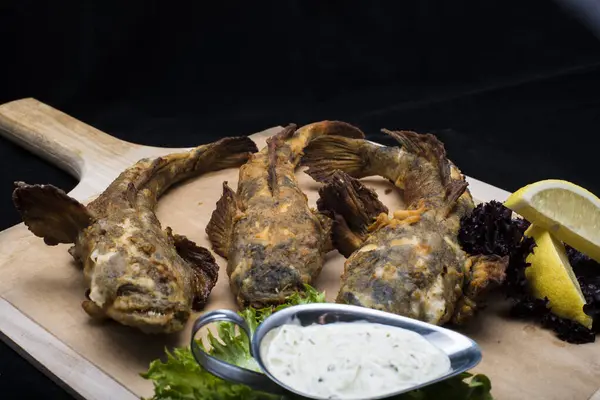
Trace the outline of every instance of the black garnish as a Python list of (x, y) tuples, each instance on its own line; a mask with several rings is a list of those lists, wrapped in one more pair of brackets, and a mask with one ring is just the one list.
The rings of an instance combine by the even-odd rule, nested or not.
[(510, 259), (502, 289), (513, 305), (509, 314), (515, 318), (529, 318), (539, 322), (543, 327), (554, 331), (559, 339), (576, 344), (595, 342), (595, 333), (600, 333), (600, 264), (572, 248), (566, 245), (567, 254), (581, 288), (586, 301), (583, 311), (594, 319), (594, 324), (591, 330), (574, 321), (558, 317), (551, 312), (547, 299), (537, 299), (528, 294), (527, 281), (525, 271), (529, 265), (526, 261), (527, 256), (536, 250), (533, 238), (524, 237), (523, 234), (530, 224), (522, 219), (512, 219), (512, 211), (495, 201), (476, 206), (471, 214), (462, 218), (458, 239), (464, 250), (472, 255), (481, 254), (495, 254), (502, 256), (508, 255)]
[(506, 278), (503, 285), (507, 296), (513, 298), (527, 294), (525, 268), (529, 265), (525, 260), (535, 246), (534, 239), (522, 236), (530, 224), (525, 219), (512, 219), (512, 211), (499, 202), (492, 201), (478, 205), (471, 214), (461, 218), (461, 226), (458, 236), (459, 243), (466, 252), (473, 255), (479, 254), (505, 256), (509, 256), (509, 264), (506, 271)]
[(586, 301), (583, 311), (594, 319), (594, 324), (593, 329), (596, 333), (600, 333), (600, 263), (581, 253), (567, 245), (566, 248), (568, 257), (574, 272), (577, 278)]
[(495, 254), (501, 256), (509, 255), (519, 244), (523, 235), (529, 224), (525, 221), (521, 220), (516, 222), (512, 219), (512, 211), (505, 207), (500, 202), (494, 201), (490, 201), (492, 202), (479, 204), (470, 215), (465, 216), (461, 220), (461, 228), (458, 235), (459, 242), (464, 250), (471, 254), (483, 254), (490, 255)]
[(542, 326), (547, 329), (551, 329), (556, 333), (558, 338), (569, 343), (578, 344), (590, 343), (595, 341), (595, 332), (574, 321), (561, 318), (548, 311), (541, 319)]

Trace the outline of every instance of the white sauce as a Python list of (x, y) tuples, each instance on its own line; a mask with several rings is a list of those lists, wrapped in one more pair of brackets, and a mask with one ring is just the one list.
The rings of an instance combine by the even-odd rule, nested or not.
[(261, 344), (261, 357), (266, 368), (271, 374), (283, 383), (300, 392), (322, 398), (337, 399), (363, 399), (376, 396), (381, 396), (411, 387), (442, 376), (450, 370), (450, 361), (447, 355), (420, 335), (412, 331), (380, 324), (364, 322), (343, 323), (339, 322), (323, 325), (314, 325), (303, 327), (297, 324), (289, 324), (278, 327), (267, 333)]

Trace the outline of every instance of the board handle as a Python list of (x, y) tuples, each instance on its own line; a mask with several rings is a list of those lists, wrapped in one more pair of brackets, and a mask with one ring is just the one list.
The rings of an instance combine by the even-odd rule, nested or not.
[(86, 169), (94, 169), (109, 165), (114, 158), (129, 151), (137, 145), (115, 138), (33, 98), (26, 98), (0, 105), (0, 134), (10, 140), (44, 158), (80, 179), (87, 173)]

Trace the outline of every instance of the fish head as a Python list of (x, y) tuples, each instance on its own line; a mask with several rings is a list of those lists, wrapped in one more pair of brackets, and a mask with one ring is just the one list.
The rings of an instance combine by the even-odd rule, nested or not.
[(89, 314), (109, 317), (125, 325), (136, 327), (145, 332), (161, 332), (166, 333), (181, 330), (190, 316), (191, 308), (191, 297), (186, 289), (185, 277), (169, 262), (167, 257), (138, 258), (132, 257), (125, 252), (113, 251), (106, 252), (92, 251), (89, 262), (93, 263), (88, 300), (83, 307)]

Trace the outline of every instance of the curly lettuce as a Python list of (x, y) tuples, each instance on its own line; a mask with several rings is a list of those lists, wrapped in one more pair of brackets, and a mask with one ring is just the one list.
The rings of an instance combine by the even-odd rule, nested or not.
[[(151, 400), (286, 400), (301, 399), (301, 397), (292, 395), (287, 396), (274, 395), (257, 391), (244, 385), (231, 383), (214, 376), (197, 364), (189, 348), (175, 348), (172, 352), (166, 351), (166, 361), (156, 360), (151, 363), (147, 372), (141, 374), (142, 377), (152, 381), (154, 385), (154, 395)], [(491, 393), (491, 381), (484, 375), (473, 375), (465, 373), (456, 377), (392, 398), (396, 400), (432, 400), (436, 399), (457, 400), (493, 400)], [(233, 364), (260, 372), (259, 368), (250, 354), (248, 338), (243, 334), (238, 333), (233, 324), (225, 322), (217, 323), (217, 335), (209, 334), (207, 340), (213, 356)], [(311, 303), (325, 303), (325, 294), (307, 285), (305, 292), (292, 295), (287, 299), (286, 303), (276, 307), (259, 309), (247, 308), (239, 313), (246, 321), (252, 331), (265, 319), (273, 313), (290, 306)], [(198, 341), (199, 345), (206, 349), (202, 341)]]

